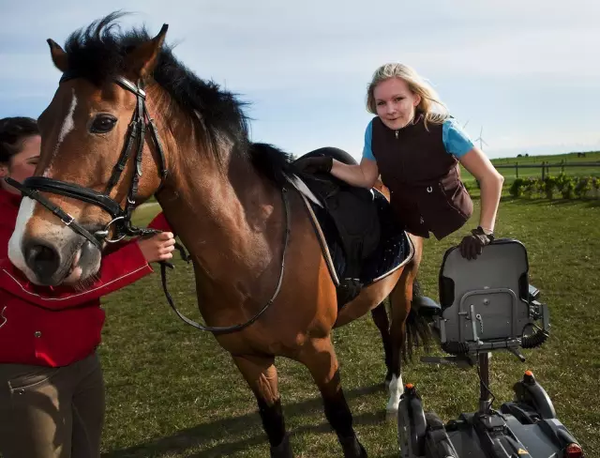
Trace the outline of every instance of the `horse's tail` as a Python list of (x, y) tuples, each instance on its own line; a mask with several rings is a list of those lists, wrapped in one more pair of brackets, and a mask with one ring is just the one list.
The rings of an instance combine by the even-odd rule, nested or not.
[[(410, 311), (406, 319), (405, 326), (405, 339), (401, 346), (401, 354), (404, 362), (412, 361), (414, 349), (419, 346), (423, 347), (425, 351), (429, 351), (431, 342), (433, 337), (430, 326), (430, 321), (425, 317), (420, 315), (415, 308), (411, 306)], [(417, 297), (421, 295), (421, 288), (416, 278), (413, 284), (413, 298)]]

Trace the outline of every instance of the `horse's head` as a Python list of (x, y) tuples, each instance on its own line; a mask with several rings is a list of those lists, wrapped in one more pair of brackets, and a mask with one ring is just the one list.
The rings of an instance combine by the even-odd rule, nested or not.
[(129, 217), (135, 206), (155, 193), (165, 175), (165, 158), (145, 103), (144, 83), (150, 76), (159, 56), (167, 29), (166, 24), (155, 38), (138, 39), (129, 44), (114, 40), (113, 35), (101, 36), (102, 28), (114, 18), (109, 17), (95, 27), (73, 34), (69, 39), (65, 51), (52, 40), (48, 40), (53, 63), (64, 75), (50, 104), (38, 119), (42, 136), (41, 157), (34, 176), (24, 181), (24, 195), (15, 230), (9, 244), (9, 258), (33, 283), (51, 285), (80, 282), (95, 275), (100, 267), (101, 251), (106, 242), (132, 233)]

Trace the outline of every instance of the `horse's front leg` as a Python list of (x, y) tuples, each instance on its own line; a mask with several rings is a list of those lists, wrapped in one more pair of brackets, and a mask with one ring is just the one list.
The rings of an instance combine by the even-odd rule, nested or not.
[(234, 361), (255, 395), (258, 403), (259, 413), (261, 417), (264, 429), (268, 437), (270, 445), (270, 458), (293, 458), (293, 453), (285, 426), (280, 397), (278, 390), (278, 380), (277, 371), (274, 365), (274, 357), (234, 356)]
[(336, 433), (343, 450), (345, 458), (366, 458), (367, 454), (364, 448), (357, 439), (353, 426), (353, 419), (341, 386), (338, 360), (329, 337), (325, 338), (313, 338), (303, 347), (297, 359), (307, 366), (321, 393), (324, 404), (325, 416)]

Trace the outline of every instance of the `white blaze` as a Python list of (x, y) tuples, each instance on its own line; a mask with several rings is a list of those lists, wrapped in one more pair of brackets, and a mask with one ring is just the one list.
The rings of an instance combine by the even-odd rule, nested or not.
[[(77, 104), (77, 100), (74, 89), (72, 89), (72, 97), (68, 113), (63, 121), (56, 145), (53, 152), (53, 157), (58, 150), (68, 134), (73, 130), (74, 126), (74, 112), (76, 108)], [(46, 177), (50, 176), (51, 162), (49, 166), (44, 172), (42, 176)]]
[(9, 241), (8, 250), (8, 255), (10, 260), (17, 268), (23, 272), (30, 278), (32, 278), (33, 274), (26, 264), (22, 248), (22, 241), (25, 228), (29, 219), (32, 215), (35, 207), (36, 202), (28, 197), (23, 197), (19, 210), (17, 219), (15, 229)]
[[(25, 274), (32, 282), (35, 278), (35, 274), (27, 266), (23, 251), (22, 241), (28, 221), (32, 217), (37, 202), (28, 197), (24, 197), (21, 202), (14, 232), (9, 240), (8, 253), (9, 258), (14, 265)], [(74, 129), (74, 112), (77, 104), (77, 100), (73, 89), (69, 110), (64, 120), (58, 137), (58, 141), (54, 150), (56, 152), (66, 137)], [(66, 227), (62, 227), (57, 225), (53, 225), (45, 233), (47, 237), (51, 238), (58, 242), (62, 239), (61, 235)], [(42, 173), (45, 177), (49, 176), (51, 166)]]
[(72, 98), (68, 113), (66, 117), (63, 122), (59, 135), (57, 144), (55, 150), (56, 151), (64, 140), (67, 135), (73, 130), (74, 126), (74, 117), (73, 119), (75, 109), (77, 104), (77, 99), (75, 95), (74, 89), (72, 89)]

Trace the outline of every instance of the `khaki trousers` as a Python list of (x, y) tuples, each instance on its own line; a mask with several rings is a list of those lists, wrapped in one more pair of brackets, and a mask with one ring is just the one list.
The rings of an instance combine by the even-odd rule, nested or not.
[(0, 364), (0, 452), (4, 458), (100, 458), (100, 442), (104, 416), (105, 396), (103, 375), (96, 353), (68, 366), (57, 368), (12, 364)]

